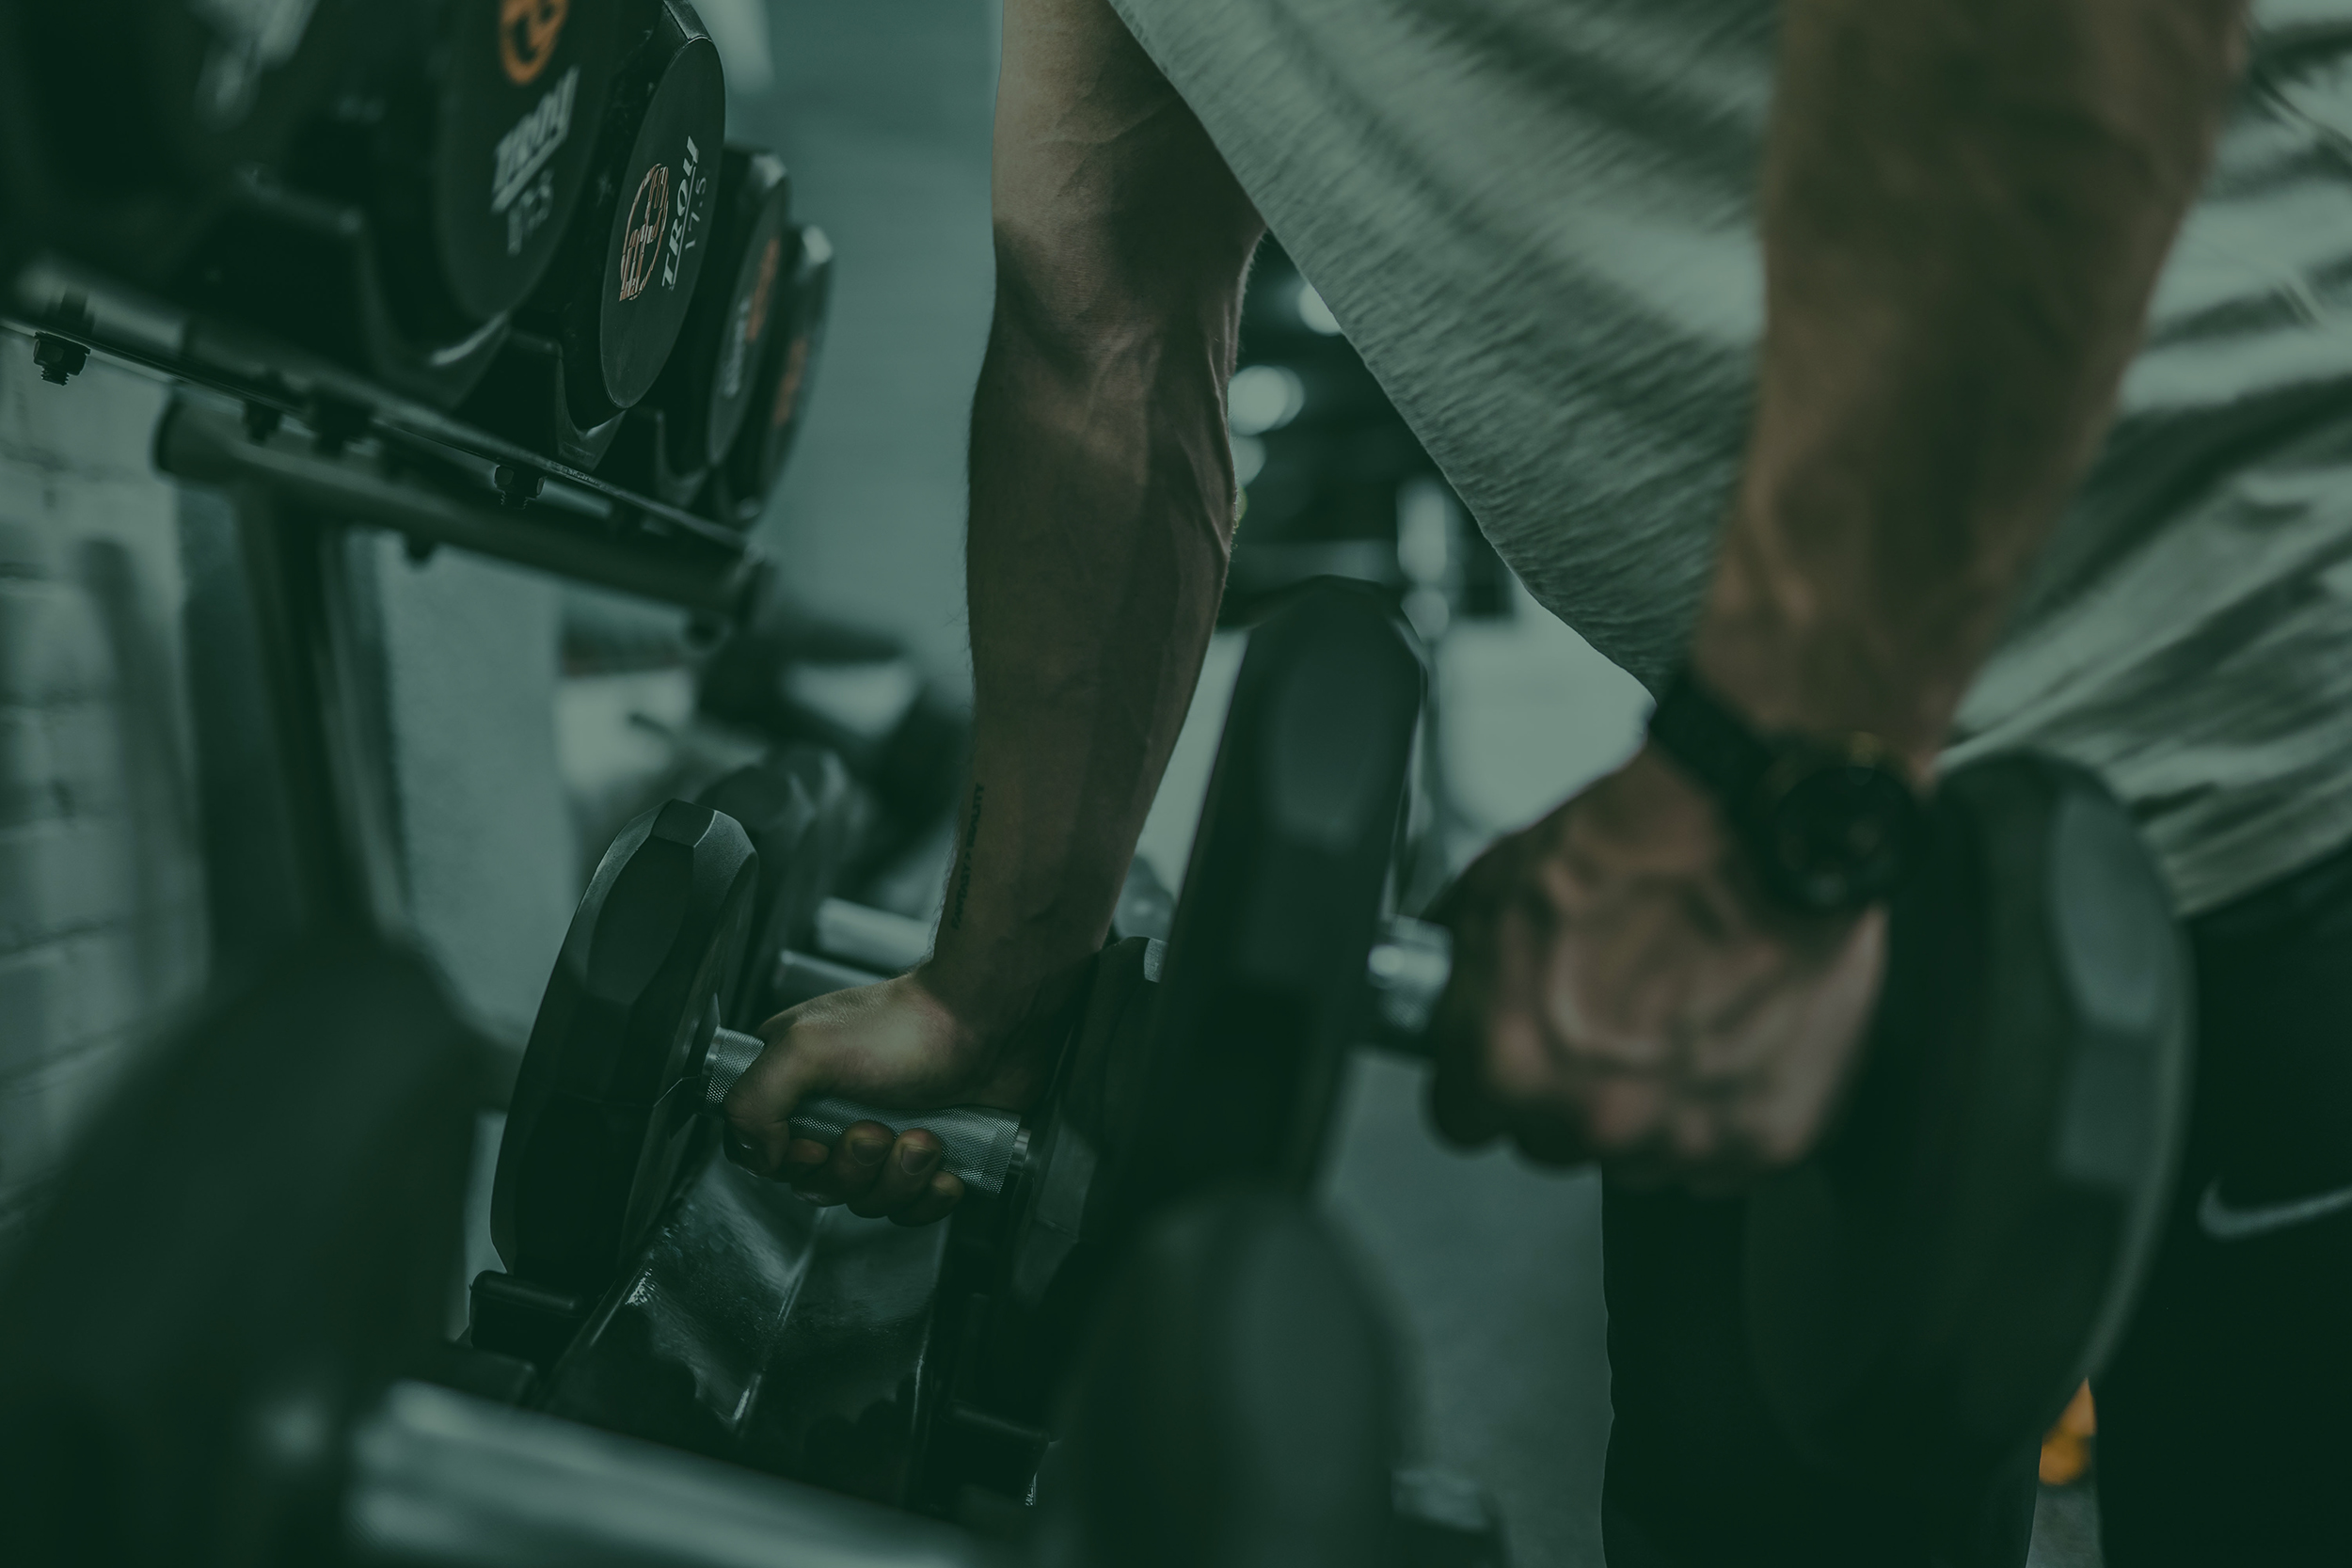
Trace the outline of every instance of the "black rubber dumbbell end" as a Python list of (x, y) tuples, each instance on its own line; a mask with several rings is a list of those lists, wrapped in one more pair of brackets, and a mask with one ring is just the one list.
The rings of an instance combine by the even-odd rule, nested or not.
[(707, 807), (674, 800), (632, 820), (608, 849), (566, 934), (518, 1073), (493, 1194), (493, 1238), (511, 1273), (539, 1284), (593, 1291), (612, 1276), (664, 1202), (701, 1106), (700, 1058), (741, 958), (757, 877), (757, 858), (739, 823)]
[(1817, 1460), (1842, 1472), (1933, 1486), (1937, 1477), (1979, 1475), (2034, 1442), (2113, 1344), (2144, 1277), (2168, 1200), (2188, 1106), (2192, 1002), (2189, 968), (2158, 867), (2125, 810), (2087, 769), (2048, 756), (2017, 752), (1956, 769), (1939, 785), (1928, 862), (1894, 903), (1886, 978), (1859, 1075), (1833, 1132), (1807, 1160), (1761, 1185), (1749, 1199), (1744, 1295), (1753, 1361), (1764, 1393), (1786, 1431)]

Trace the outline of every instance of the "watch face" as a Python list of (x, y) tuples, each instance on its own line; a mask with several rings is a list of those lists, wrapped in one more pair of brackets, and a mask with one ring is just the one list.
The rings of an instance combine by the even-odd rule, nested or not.
[(1775, 893), (1799, 909), (1823, 914), (1855, 912), (1892, 892), (1913, 859), (1921, 823), (1920, 804), (1904, 780), (1890, 769), (1852, 758), (1829, 756), (1803, 768), (1771, 800), (1761, 823), (1764, 873)]

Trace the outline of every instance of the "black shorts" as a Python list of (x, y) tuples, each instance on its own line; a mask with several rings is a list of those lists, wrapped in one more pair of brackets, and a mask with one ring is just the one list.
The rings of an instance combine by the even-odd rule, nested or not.
[[(2200, 1009), (2195, 1111), (2167, 1237), (2122, 1346), (2094, 1386), (2102, 1531), (2107, 1568), (2291, 1568), (2352, 1565), (2352, 851), (2345, 851), (2190, 923)], [(1741, 1202), (1609, 1190), (1604, 1195), (1605, 1274), (1613, 1415), (1604, 1494), (1604, 1537), (1610, 1568), (1707, 1568), (1772, 1564), (2013, 1568), (2026, 1560), (2036, 1485), (2030, 1449), (1999, 1474), (1954, 1480), (1974, 1502), (1959, 1557), (1939, 1557), (1919, 1504), (1810, 1469), (1777, 1433), (1746, 1363), (1739, 1311)]]

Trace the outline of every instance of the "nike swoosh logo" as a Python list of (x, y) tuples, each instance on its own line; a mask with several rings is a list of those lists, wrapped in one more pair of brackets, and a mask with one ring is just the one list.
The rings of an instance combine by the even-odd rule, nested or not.
[(2241, 1208), (2229, 1205), (2221, 1198), (2218, 1178), (2203, 1193), (2197, 1211), (2200, 1227), (2209, 1238), (2221, 1242), (2243, 1241), (2297, 1226), (2352, 1208), (2352, 1187), (2275, 1204)]

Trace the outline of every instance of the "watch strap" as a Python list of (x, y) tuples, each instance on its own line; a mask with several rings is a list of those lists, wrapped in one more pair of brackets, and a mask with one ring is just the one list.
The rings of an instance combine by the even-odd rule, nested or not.
[(1779, 750), (1757, 735), (1697, 680), (1686, 665), (1669, 680), (1649, 721), (1648, 735), (1661, 748), (1713, 795), (1728, 816), (1739, 817), (1748, 810), (1763, 779), (1779, 759)]

